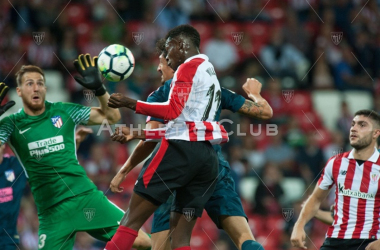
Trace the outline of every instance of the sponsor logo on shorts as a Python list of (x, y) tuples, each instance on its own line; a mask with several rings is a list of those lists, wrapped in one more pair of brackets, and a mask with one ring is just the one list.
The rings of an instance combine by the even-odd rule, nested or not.
[(340, 183), (338, 183), (338, 190), (339, 194), (346, 196), (357, 198), (365, 199), (370, 200), (374, 200), (375, 198), (375, 194), (366, 193), (359, 191), (353, 191), (350, 189), (345, 189), (345, 188), (344, 184)]
[(183, 208), (183, 211), (182, 211), (185, 218), (189, 223), (194, 217), (195, 213), (195, 209), (193, 208)]
[(28, 143), (28, 148), (30, 151), (30, 155), (34, 157), (38, 160), (42, 158), (43, 155), (54, 152), (62, 150), (65, 148), (64, 140), (62, 135), (58, 135), (60, 136), (57, 136), (41, 140)]
[(94, 208), (84, 208), (83, 211), (85, 217), (89, 222), (94, 218), (96, 211), (96, 209)]

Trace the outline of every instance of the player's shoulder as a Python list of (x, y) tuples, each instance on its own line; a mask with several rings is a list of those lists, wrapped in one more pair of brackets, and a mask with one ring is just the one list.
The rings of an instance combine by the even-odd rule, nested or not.
[(348, 152), (340, 152), (334, 153), (334, 155), (329, 158), (326, 164), (327, 165), (333, 166), (333, 165), (339, 161), (340, 162), (344, 159), (348, 159), (349, 156), (351, 151), (346, 151)]

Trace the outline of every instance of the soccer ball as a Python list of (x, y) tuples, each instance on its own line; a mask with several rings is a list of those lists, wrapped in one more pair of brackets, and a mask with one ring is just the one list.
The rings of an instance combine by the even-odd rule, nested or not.
[(130, 76), (134, 69), (135, 60), (133, 55), (129, 49), (121, 45), (115, 44), (108, 46), (101, 51), (98, 57), (98, 68), (103, 76), (109, 81), (116, 82), (124, 80)]

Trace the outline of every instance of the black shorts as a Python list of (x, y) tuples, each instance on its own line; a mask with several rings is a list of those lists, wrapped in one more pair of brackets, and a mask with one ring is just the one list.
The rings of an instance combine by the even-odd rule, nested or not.
[(171, 194), (176, 195), (173, 202), (172, 211), (180, 213), (185, 213), (189, 216), (201, 217), (205, 204), (211, 196), (215, 188), (218, 171), (218, 159), (215, 151), (209, 142), (205, 141), (199, 142), (179, 140), (167, 140), (163, 139), (154, 150), (150, 159), (146, 161), (135, 185), (134, 192), (149, 201), (158, 206), (166, 202)]
[(323, 244), (320, 249), (321, 250), (365, 250), (366, 246), (370, 243), (376, 240), (374, 239), (344, 239), (330, 238), (326, 238)]

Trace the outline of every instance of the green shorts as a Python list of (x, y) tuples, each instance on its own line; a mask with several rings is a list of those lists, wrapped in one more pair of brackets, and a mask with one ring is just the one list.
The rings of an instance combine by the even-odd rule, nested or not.
[(39, 244), (38, 249), (58, 249), (62, 250), (67, 249), (73, 249), (76, 233), (83, 230), (98, 240), (109, 241), (115, 233), (125, 212), (108, 200), (106, 196), (100, 190), (94, 190), (76, 196), (63, 201), (39, 214)]

